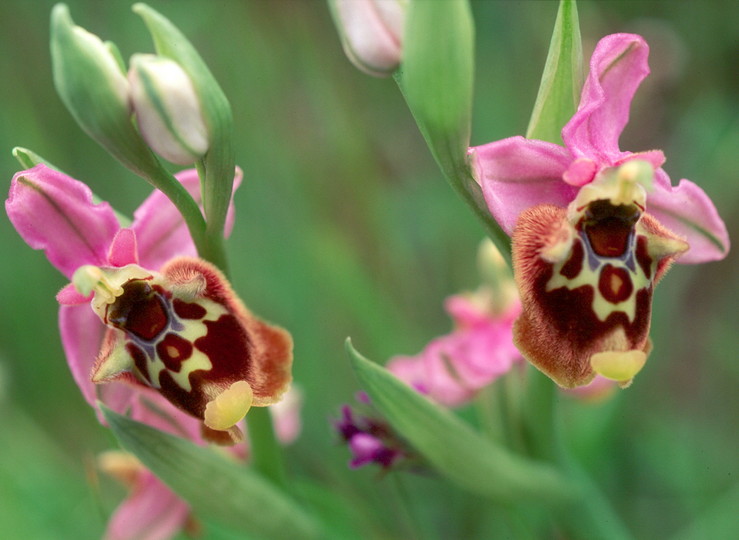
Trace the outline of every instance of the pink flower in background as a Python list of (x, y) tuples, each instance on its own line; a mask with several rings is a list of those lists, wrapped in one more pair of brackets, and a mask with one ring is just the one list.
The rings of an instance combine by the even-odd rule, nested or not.
[(473, 293), (452, 296), (446, 300), (445, 307), (455, 323), (455, 329), (450, 333), (432, 340), (417, 356), (396, 356), (388, 362), (387, 369), (412, 387), (439, 403), (448, 406), (459, 406), (470, 400), (479, 391), (507, 372), (520, 357), (512, 338), (513, 323), (520, 312), (520, 305), (504, 262), (491, 243), (485, 242), (481, 247), (480, 265), (483, 276), (496, 276)]
[(639, 35), (615, 34), (601, 39), (594, 52), (578, 110), (562, 131), (564, 146), (517, 136), (470, 149), (471, 164), (491, 212), (506, 232), (513, 235), (514, 272), (524, 310), (513, 328), (516, 344), (527, 359), (565, 388), (586, 385), (598, 373), (627, 385), (644, 364), (652, 344), (648, 338), (653, 288), (674, 260), (685, 264), (719, 260), (729, 252), (728, 232), (706, 193), (687, 179), (673, 187), (667, 173), (661, 167), (666, 159), (659, 149), (636, 153), (619, 150), (618, 139), (628, 120), (631, 99), (648, 72), (648, 46)]

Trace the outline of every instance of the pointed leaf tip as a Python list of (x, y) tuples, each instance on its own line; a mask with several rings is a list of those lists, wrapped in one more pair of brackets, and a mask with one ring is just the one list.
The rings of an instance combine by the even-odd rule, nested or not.
[(349, 355), (358, 378), (375, 406), (398, 434), (406, 439), (439, 472), (463, 488), (501, 502), (507, 502), (532, 498), (547, 502), (566, 500), (574, 495), (561, 473), (548, 465), (523, 458), (484, 438), (448, 410), (442, 408), (419, 394), (382, 367), (373, 363), (357, 352), (348, 339), (346, 344)]

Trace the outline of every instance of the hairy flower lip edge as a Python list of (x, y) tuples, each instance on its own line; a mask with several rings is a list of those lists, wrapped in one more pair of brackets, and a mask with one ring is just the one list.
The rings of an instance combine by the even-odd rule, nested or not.
[[(250, 406), (268, 406), (278, 402), (291, 385), (292, 338), (286, 330), (269, 324), (252, 314), (237, 296), (221, 272), (205, 261), (189, 257), (180, 257), (168, 262), (159, 272), (150, 272), (133, 265), (110, 271), (108, 276), (126, 283), (150, 279), (154, 288), (160, 287), (174, 295), (168, 302), (178, 299), (196, 303), (204, 301), (218, 307), (217, 315), (202, 337), (209, 340), (197, 346), (200, 339), (192, 343), (191, 353), (174, 370), (161, 355), (160, 346), (174, 332), (178, 335), (189, 335), (190, 316), (178, 320), (177, 325), (186, 324), (180, 334), (169, 318), (174, 316), (174, 310), (167, 308), (167, 324), (154, 338), (150, 345), (134, 344), (139, 352), (151, 347), (151, 353), (144, 353), (147, 359), (145, 373), (128, 350), (132, 338), (124, 328), (108, 328), (102, 348), (92, 369), (92, 382), (127, 381), (149, 386), (160, 392), (175, 406), (204, 422), (203, 437), (220, 444), (237, 442), (244, 436), (236, 425), (248, 411)], [(230, 333), (234, 331), (232, 324), (238, 325), (239, 341), (233, 344), (248, 348), (242, 350), (229, 348), (229, 354), (216, 353), (213, 342), (221, 328)], [(96, 298), (91, 301), (103, 323), (107, 320), (108, 306), (116, 305), (117, 297), (106, 303), (106, 298)], [(203, 309), (204, 322), (211, 320), (207, 309)], [(195, 290), (190, 285), (197, 279), (200, 284)], [(185, 374), (189, 383), (184, 388), (185, 380), (180, 381)], [(201, 365), (201, 360), (209, 363)]]

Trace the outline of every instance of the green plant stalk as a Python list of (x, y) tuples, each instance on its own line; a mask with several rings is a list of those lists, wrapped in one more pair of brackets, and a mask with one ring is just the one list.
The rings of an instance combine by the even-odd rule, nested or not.
[(554, 382), (532, 366), (529, 370), (528, 384), (525, 396), (524, 424), (530, 455), (556, 464), (567, 476), (573, 492), (577, 494), (572, 500), (556, 510), (556, 520), (571, 538), (585, 540), (596, 538), (606, 540), (630, 540), (632, 536), (600, 489), (568, 452), (560, 431), (559, 403), (560, 393)]
[(268, 407), (253, 407), (247, 415), (248, 435), (250, 445), (251, 463), (254, 468), (280, 488), (287, 488), (287, 476), (281, 448), (275, 436), (271, 415)]
[[(422, 121), (418, 116), (412, 105), (406, 98), (410, 110), (433, 157), (448, 183), (458, 195), (470, 208), (479, 220), (509, 266), (511, 266), (510, 239), (494, 219), (490, 213), (484, 200), (481, 188), (474, 179), (468, 164), (463, 159), (459, 158), (461, 152), (450, 149), (445, 154), (458, 156), (454, 161), (443, 159), (438, 151), (438, 145), (444, 145), (447, 141), (434, 141)], [(399, 71), (394, 73), (394, 78), (402, 94), (406, 97)]]

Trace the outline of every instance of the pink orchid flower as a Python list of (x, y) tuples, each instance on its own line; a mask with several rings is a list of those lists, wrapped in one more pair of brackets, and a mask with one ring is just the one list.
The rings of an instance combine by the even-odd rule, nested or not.
[(648, 44), (638, 35), (616, 34), (603, 37), (594, 51), (577, 112), (562, 130), (563, 146), (517, 136), (470, 149), (471, 165), (493, 216), (513, 238), (514, 271), (524, 309), (514, 328), (514, 340), (524, 356), (564, 388), (588, 384), (598, 373), (627, 385), (643, 365), (650, 350), (649, 331), (653, 288), (674, 260), (685, 264), (719, 260), (729, 252), (728, 232), (708, 196), (690, 180), (682, 180), (674, 188), (662, 165), (666, 159), (660, 150), (633, 153), (619, 150), (618, 139), (628, 120), (630, 103), (639, 84), (648, 75)]
[[(155, 191), (136, 211), (131, 227), (121, 227), (112, 208), (106, 203), (94, 204), (88, 186), (42, 165), (14, 175), (5, 209), (17, 230), (31, 247), (44, 250), (49, 261), (76, 284), (65, 287), (57, 296), (61, 305), (59, 319), (63, 346), (73, 375), (85, 398), (93, 407), (97, 398), (119, 413), (129, 408), (140, 392), (153, 387), (178, 408), (203, 421), (203, 432), (212, 442), (233, 443), (242, 435), (236, 424), (252, 404), (262, 407), (276, 402), (289, 385), (292, 342), (285, 331), (262, 322), (246, 310), (216, 267), (193, 257), (195, 249), (186, 227), (175, 207), (161, 192)], [(199, 198), (199, 180), (195, 170), (181, 172), (176, 177), (194, 197)], [(93, 297), (79, 293), (80, 283), (89, 283)], [(232, 227), (233, 217), (230, 209), (227, 230)], [(113, 382), (97, 386), (93, 382)]]
[(387, 369), (415, 389), (440, 404), (451, 407), (461, 406), (473, 398), (478, 392), (509, 371), (512, 366), (520, 357), (520, 353), (513, 344), (512, 334), (513, 322), (520, 313), (520, 304), (514, 303), (503, 313), (495, 315), (481, 308), (475, 301), (464, 295), (456, 295), (448, 298), (444, 306), (457, 325), (455, 330), (432, 341), (416, 356), (396, 356), (388, 362)]
[(454, 331), (433, 340), (416, 356), (396, 356), (388, 362), (387, 369), (419, 392), (427, 395), (433, 400), (443, 405), (452, 407), (464, 405), (481, 390), (509, 371), (514, 363), (521, 357), (513, 342), (513, 322), (520, 313), (521, 307), (506, 265), (499, 253), (488, 240), (481, 244), (479, 252), (479, 264), (484, 283), (475, 292), (450, 296), (444, 306), (456, 325)]

